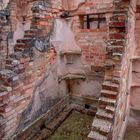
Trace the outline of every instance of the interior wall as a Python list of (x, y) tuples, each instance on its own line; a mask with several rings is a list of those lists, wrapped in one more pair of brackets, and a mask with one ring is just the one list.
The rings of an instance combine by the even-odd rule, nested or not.
[[(100, 25), (100, 28), (97, 27), (97, 21), (94, 22), (90, 29), (86, 29), (81, 27), (81, 25), (80, 16), (75, 16), (74, 19), (72, 29), (73, 27), (73, 31), (75, 34), (75, 38), (82, 51), (81, 61), (83, 66), (83, 68), (86, 74), (86, 80), (84, 81), (80, 80), (78, 81), (74, 81), (72, 85), (72, 91), (73, 95), (84, 96), (88, 96), (96, 98), (100, 97), (100, 93), (102, 84), (104, 80), (104, 72), (105, 68), (104, 68), (106, 56), (106, 42), (108, 38), (108, 31), (107, 20), (105, 16), (105, 21), (102, 21)], [(83, 12), (82, 14), (84, 15), (89, 14)], [(89, 12), (90, 14), (90, 9)]]
[(139, 81), (140, 75), (140, 58), (139, 60), (140, 54), (140, 2), (139, 0), (137, 1), (136, 14), (136, 21), (135, 32), (136, 48), (135, 53), (133, 57), (132, 64), (132, 80), (131, 95), (131, 103), (130, 101), (131, 108), (138, 110), (140, 110), (140, 97), (139, 99), (140, 95), (140, 79)]

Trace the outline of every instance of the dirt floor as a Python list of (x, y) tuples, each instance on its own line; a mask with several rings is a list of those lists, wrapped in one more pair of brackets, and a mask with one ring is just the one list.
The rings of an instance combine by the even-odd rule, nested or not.
[(132, 114), (129, 120), (129, 121), (126, 131), (124, 140), (140, 140), (140, 111), (139, 113), (137, 112), (133, 112), (130, 114)]
[(89, 115), (82, 114), (76, 111), (73, 111), (71, 114), (61, 125), (50, 138), (46, 139), (49, 140), (85, 140), (90, 131), (90, 128), (94, 118), (91, 116), (87, 116)]

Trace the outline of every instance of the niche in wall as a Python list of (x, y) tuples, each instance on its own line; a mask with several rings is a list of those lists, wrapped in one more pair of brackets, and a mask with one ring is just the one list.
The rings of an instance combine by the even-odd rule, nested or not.
[(100, 29), (100, 28), (105, 26), (106, 24), (106, 20), (105, 15), (101, 14), (96, 15), (90, 14), (86, 15), (80, 15), (79, 18), (81, 27), (79, 28), (86, 29)]

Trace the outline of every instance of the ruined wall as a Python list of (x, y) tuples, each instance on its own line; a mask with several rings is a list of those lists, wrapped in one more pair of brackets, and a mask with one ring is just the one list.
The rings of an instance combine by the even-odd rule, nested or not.
[(132, 71), (131, 59), (134, 54), (135, 46), (135, 37), (134, 33), (135, 29), (135, 9), (136, 1), (131, 1), (128, 5), (124, 3), (123, 3), (125, 8), (125, 5), (127, 9), (127, 6), (129, 10), (127, 14), (126, 15), (128, 19), (124, 20), (126, 29), (127, 30), (127, 34), (124, 38), (126, 42), (125, 45), (125, 49), (122, 60), (121, 64), (120, 83), (120, 92), (119, 92), (117, 105), (115, 117), (115, 122), (113, 128), (113, 138), (111, 139), (115, 140), (119, 138), (123, 137), (124, 133), (125, 126), (127, 125), (127, 121), (129, 113), (130, 93), (130, 89), (132, 80), (131, 69)]
[(91, 13), (99, 11), (97, 12), (99, 12), (103, 10), (104, 11), (105, 9), (106, 11), (108, 7), (110, 11), (112, 7), (113, 9), (113, 0), (106, 0), (108, 1), (99, 0), (101, 1), (97, 0), (71, 0), (73, 1), (66, 0), (62, 0), (63, 4), (64, 5), (62, 5), (65, 10), (69, 10), (73, 11), (74, 10), (78, 10), (78, 13), (82, 14), (86, 12), (85, 11), (91, 12)]
[[(111, 1), (104, 2), (98, 1), (87, 1), (79, 6), (79, 9), (71, 12), (71, 15), (74, 15), (72, 28), (74, 33), (75, 33), (75, 38), (77, 42), (77, 44), (81, 47), (82, 53), (81, 62), (82, 60), (83, 68), (88, 78), (84, 81), (77, 81), (72, 84), (73, 89), (72, 90), (74, 94), (75, 95), (82, 96), (86, 96), (86, 95), (99, 98), (98, 97), (100, 96), (101, 86), (101, 85), (103, 81), (104, 74), (104, 70), (106, 51), (106, 42), (108, 39), (108, 34), (109, 36), (108, 29), (108, 15), (106, 14), (99, 14), (102, 11), (107, 12), (108, 7), (111, 11), (111, 8), (113, 8), (113, 1), (109, 0)], [(91, 14), (91, 18), (93, 18), (93, 22), (89, 23), (88, 24), (87, 18), (87, 14)], [(90, 24), (90, 29), (87, 25)]]
[(139, 70), (140, 61), (139, 60), (139, 53), (140, 37), (140, 2), (139, 0), (137, 1), (136, 14), (136, 20), (135, 31), (136, 47), (135, 53), (132, 60), (132, 83), (131, 87), (132, 85), (131, 90), (131, 100), (130, 105), (132, 109), (136, 109), (138, 110), (140, 109), (140, 105), (139, 100), (140, 100), (139, 96), (140, 98), (139, 94), (140, 86), (139, 88), (140, 83), (139, 78), (140, 77)]
[[(10, 11), (9, 7), (5, 7), (1, 1), (0, 4), (1, 5), (4, 7), (0, 8), (0, 68), (2, 68), (5, 62), (6, 56), (7, 58), (8, 48), (8, 42), (7, 40), (9, 39), (7, 39), (9, 35), (10, 27), (11, 29), (10, 22), (10, 17), (9, 13)], [(6, 4), (7, 6), (7, 3)]]
[[(3, 82), (0, 89), (0, 98), (2, 102), (0, 108), (0, 125), (1, 123), (0, 132), (0, 139), (7, 139), (14, 134), (21, 132), (24, 128), (28, 126), (32, 123), (39, 117), (46, 112), (66, 95), (67, 91), (66, 89), (65, 82), (58, 83), (57, 71), (56, 58), (56, 51), (50, 45), (50, 37), (53, 27), (54, 18), (59, 11), (60, 7), (60, 3), (56, 3), (59, 1), (51, 1), (54, 3), (45, 2), (41, 1), (43, 2), (27, 3), (26, 2), (25, 8), (20, 10), (17, 7), (16, 3), (12, 3), (12, 8), (11, 23), (14, 35), (13, 40), (16, 40), (16, 44), (12, 46), (14, 46), (14, 51), (8, 55), (8, 59), (6, 61), (5, 68), (1, 69), (0, 73), (0, 77)], [(21, 28), (17, 28), (21, 17), (23, 16), (24, 10), (28, 12), (24, 14), (26, 15), (25, 22), (28, 21), (28, 17), (29, 15), (30, 26), (21, 31)], [(22, 34), (19, 39), (16, 37), (19, 37), (18, 34)], [(52, 7), (57, 8), (59, 9), (51, 9)], [(33, 14), (30, 13), (32, 9)], [(20, 12), (18, 18), (18, 12)], [(53, 3), (55, 6), (52, 6)], [(23, 22), (23, 19), (20, 20)], [(27, 5), (30, 7), (26, 7)], [(26, 9), (29, 8), (29, 10)]]
[(6, 8), (8, 4), (9, 0), (1, 0), (0, 5), (0, 10), (2, 10)]

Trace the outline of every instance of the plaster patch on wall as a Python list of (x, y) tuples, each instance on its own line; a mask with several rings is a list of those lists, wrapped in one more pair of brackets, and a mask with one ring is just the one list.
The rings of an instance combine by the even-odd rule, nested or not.
[(18, 132), (22, 130), (27, 126), (34, 121), (43, 114), (45, 113), (54, 105), (64, 96), (62, 93), (59, 93), (59, 87), (55, 73), (54, 69), (56, 69), (56, 67), (54, 66), (52, 67), (50, 67), (47, 72), (46, 75), (36, 87), (34, 90), (34, 96), (31, 102), (25, 111), (21, 114), (21, 118), (19, 126), (17, 130)]

